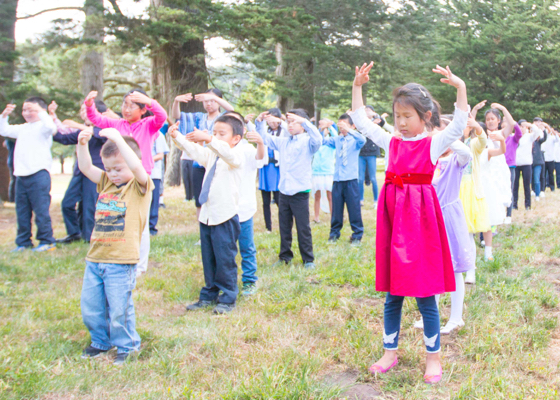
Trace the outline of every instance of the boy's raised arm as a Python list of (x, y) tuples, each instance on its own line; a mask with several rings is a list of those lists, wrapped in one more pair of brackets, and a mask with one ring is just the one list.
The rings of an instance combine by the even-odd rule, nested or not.
[(93, 132), (90, 130), (85, 130), (79, 133), (78, 140), (77, 150), (78, 160), (78, 165), (81, 172), (89, 179), (93, 182), (97, 184), (101, 181), (103, 171), (99, 168), (93, 165), (91, 157), (89, 150), (88, 143), (91, 138)]
[(186, 153), (192, 159), (205, 167), (207, 166), (208, 162), (209, 150), (195, 143), (188, 141), (183, 135), (179, 134), (179, 121), (174, 124), (169, 126), (168, 134), (172, 137), (173, 141), (177, 147)]
[(13, 112), (16, 107), (16, 104), (8, 104), (2, 113), (0, 117), (0, 136), (8, 137), (16, 140), (23, 128), (23, 125), (9, 125), (8, 120), (9, 115)]

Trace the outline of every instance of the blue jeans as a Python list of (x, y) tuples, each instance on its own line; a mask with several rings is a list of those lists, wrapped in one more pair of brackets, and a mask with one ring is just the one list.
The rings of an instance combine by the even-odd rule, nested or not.
[[(416, 298), (417, 304), (422, 315), (424, 326), (424, 340), (426, 347), (428, 353), (436, 353), (440, 351), (440, 321), (439, 312), (434, 295), (426, 298)], [(397, 350), (400, 331), (402, 306), (404, 300), (404, 296), (394, 296), (387, 292), (384, 310), (384, 334), (383, 338), (384, 344), (384, 348), (388, 350)]]
[[(73, 176), (63, 198), (61, 206), (63, 218), (66, 228), (67, 234), (71, 236), (80, 233), (85, 241), (89, 242), (91, 237), (95, 222), (95, 212), (98, 196), (97, 189), (97, 185), (90, 180), (81, 173)], [(76, 206), (80, 201), (82, 204), (82, 222), (80, 223)]]
[(378, 188), (376, 178), (376, 169), (377, 171), (376, 161), (377, 157), (373, 156), (369, 156), (365, 157), (361, 156), (359, 158), (359, 177), (360, 197), (363, 202), (364, 196), (364, 185), (366, 168), (367, 168), (372, 185), (374, 201), (378, 201)]
[(348, 181), (338, 181), (333, 183), (332, 194), (333, 210), (331, 220), (331, 228), (329, 238), (336, 240), (340, 237), (340, 233), (343, 226), (344, 212), (344, 205), (345, 203), (348, 211), (349, 220), (353, 233), (350, 240), (361, 240), (364, 232), (359, 197), (358, 181), (356, 179)]
[(256, 275), (257, 267), (257, 253), (253, 236), (253, 217), (248, 220), (240, 223), (241, 230), (238, 241), (239, 243), (239, 250), (242, 257), (242, 261), (241, 265), (242, 271), (242, 283), (255, 283), (258, 279)]
[(539, 196), (541, 191), (541, 171), (543, 166), (541, 165), (533, 165), (533, 169), (532, 182), (534, 191), (536, 196)]
[(140, 349), (141, 340), (136, 330), (135, 323), (135, 312), (132, 297), (132, 291), (135, 287), (136, 281), (136, 264), (115, 264), (95, 263), (86, 261), (86, 265), (81, 296), (81, 309), (83, 321), (91, 335), (92, 347), (102, 350), (108, 350), (116, 346), (119, 353), (129, 353)]
[(161, 189), (161, 179), (153, 179), (154, 187), (152, 194), (152, 199), (150, 208), (149, 221), (149, 229), (151, 235), (156, 235), (158, 232), (157, 228), (156, 228), (159, 216), (159, 201)]
[(27, 176), (18, 176), (16, 182), (16, 203), (17, 225), (17, 233), (16, 242), (17, 246), (32, 247), (33, 245), (31, 238), (32, 234), (32, 216), (34, 213), (37, 227), (36, 239), (39, 240), (41, 245), (55, 243), (49, 210), (51, 201), (51, 178), (48, 170), (40, 170), (34, 174)]

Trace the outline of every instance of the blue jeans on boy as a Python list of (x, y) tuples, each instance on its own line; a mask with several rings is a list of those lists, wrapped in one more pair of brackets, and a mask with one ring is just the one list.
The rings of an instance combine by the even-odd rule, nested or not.
[[(61, 206), (64, 221), (67, 233), (70, 236), (80, 234), (85, 241), (89, 243), (95, 224), (95, 212), (98, 196), (97, 189), (97, 185), (86, 177), (81, 173), (73, 176), (63, 198)], [(82, 222), (80, 223), (76, 206), (80, 201), (82, 204)]]
[(156, 235), (158, 232), (157, 228), (156, 228), (159, 216), (159, 201), (161, 189), (161, 179), (153, 179), (154, 187), (152, 194), (152, 199), (150, 208), (149, 225), (150, 235)]
[(129, 353), (140, 349), (141, 340), (136, 330), (135, 323), (135, 313), (132, 296), (132, 291), (135, 287), (136, 281), (136, 264), (118, 264), (96, 263), (86, 261), (86, 265), (81, 296), (81, 309), (83, 321), (91, 335), (91, 346), (101, 350), (108, 350), (115, 346), (119, 353)]
[(16, 242), (17, 246), (32, 247), (32, 214), (34, 214), (37, 227), (36, 239), (40, 241), (40, 245), (47, 244), (54, 244), (55, 240), (53, 233), (51, 220), (49, 211), (51, 200), (50, 192), (51, 188), (51, 180), (50, 173), (46, 170), (40, 170), (34, 174), (27, 176), (18, 176), (16, 182), (16, 197), (17, 233)]
[(332, 198), (333, 208), (331, 220), (331, 227), (329, 239), (337, 240), (340, 236), (340, 232), (343, 226), (344, 208), (345, 202), (348, 211), (349, 221), (353, 232), (350, 240), (361, 240), (363, 235), (364, 228), (363, 227), (359, 194), (359, 188), (358, 181), (355, 179), (347, 181), (338, 181), (333, 183), (332, 194)]
[[(440, 351), (440, 321), (439, 312), (434, 295), (426, 298), (416, 298), (417, 304), (422, 315), (424, 326), (424, 341), (428, 353), (436, 353)], [(383, 338), (384, 344), (384, 348), (388, 350), (397, 350), (401, 323), (401, 315), (404, 296), (395, 296), (387, 293), (384, 311), (384, 333)]]
[(201, 251), (204, 273), (205, 285), (201, 290), (199, 299), (203, 301), (215, 301), (226, 304), (235, 304), (238, 294), (236, 257), (238, 252), (237, 243), (240, 233), (240, 228), (239, 219), (236, 214), (234, 217), (220, 224), (212, 226), (200, 223), (200, 229)]
[(533, 165), (533, 174), (532, 178), (533, 190), (534, 191), (537, 198), (540, 194), (541, 190), (541, 171), (543, 166), (541, 165)]
[(242, 283), (255, 283), (258, 279), (256, 275), (257, 267), (257, 251), (254, 243), (253, 230), (253, 219), (252, 217), (248, 220), (240, 223), (240, 227), (241, 229), (238, 241), (239, 241), (239, 250), (242, 257), (242, 261), (241, 265), (242, 269)]
[(364, 196), (364, 185), (366, 168), (367, 168), (372, 185), (374, 201), (378, 201), (378, 188), (376, 178), (376, 174), (377, 168), (376, 163), (377, 157), (373, 156), (359, 156), (359, 178), (360, 194), (360, 198), (363, 202)]

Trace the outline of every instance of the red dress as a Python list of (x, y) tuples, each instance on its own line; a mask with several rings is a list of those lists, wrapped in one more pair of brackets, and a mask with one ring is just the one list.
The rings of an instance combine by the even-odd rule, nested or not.
[(455, 291), (455, 279), (450, 251), (442, 214), (435, 189), (431, 183), (435, 166), (431, 161), (430, 153), (431, 137), (413, 141), (404, 141), (396, 137), (390, 141), (389, 152), (389, 163), (387, 170), (385, 184), (381, 190), (378, 204), (376, 244), (376, 290), (387, 292), (398, 296), (425, 297)]

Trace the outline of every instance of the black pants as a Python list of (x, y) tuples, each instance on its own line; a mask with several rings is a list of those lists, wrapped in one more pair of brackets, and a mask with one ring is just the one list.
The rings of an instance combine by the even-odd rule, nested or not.
[(183, 184), (184, 184), (186, 200), (192, 200), (194, 197), (193, 174), (193, 160), (181, 160), (181, 172)]
[(555, 162), (556, 180), (556, 185), (560, 190), (560, 162)]
[[(545, 162), (545, 167), (547, 178), (546, 186), (550, 187), (551, 191), (555, 191), (555, 183), (554, 176), (555, 164), (554, 160), (549, 162)], [(543, 192), (544, 190), (547, 187), (543, 187)]]
[(261, 191), (263, 203), (263, 211), (265, 222), (266, 229), (269, 231), (272, 231), (271, 210), (271, 197), (273, 196), (275, 202), (278, 207), (279, 203), (279, 198), (280, 192), (278, 191), (271, 192), (267, 191)]
[(28, 176), (18, 176), (16, 183), (16, 196), (17, 232), (16, 242), (17, 246), (31, 247), (33, 244), (31, 240), (32, 232), (32, 214), (34, 214), (37, 227), (36, 239), (40, 241), (40, 244), (51, 244), (55, 243), (49, 210), (51, 201), (51, 178), (48, 170), (42, 170)]
[(298, 238), (298, 243), (301, 256), (304, 263), (313, 262), (314, 260), (312, 238), (309, 216), (309, 193), (299, 193), (290, 196), (280, 193), (279, 200), (279, 224), (281, 240), (281, 246), (279, 255), (279, 259), (286, 262), (290, 262), (293, 258), (293, 253), (291, 249), (293, 220), (295, 219)]
[(205, 173), (205, 168), (201, 167), (196, 167), (194, 168), (193, 169), (193, 191), (195, 202), (196, 207), (200, 208), (202, 206), (199, 202), (199, 196), (201, 191)]
[(340, 236), (340, 232), (343, 226), (344, 210), (344, 205), (346, 204), (350, 223), (353, 233), (350, 240), (361, 240), (364, 231), (361, 213), (359, 184), (357, 179), (347, 181), (339, 181), (333, 183), (332, 192), (332, 196), (333, 210), (331, 220), (331, 228), (329, 238), (337, 240)]
[(532, 165), (526, 165), (524, 166), (516, 166), (516, 173), (513, 191), (513, 206), (516, 210), (518, 206), (519, 185), (520, 175), (523, 174), (523, 183), (525, 199), (525, 206), (528, 210), (531, 206), (531, 189)]
[(156, 227), (159, 217), (159, 201), (161, 189), (161, 179), (153, 179), (154, 188), (152, 194), (152, 199), (150, 208), (149, 223), (149, 229), (151, 235), (156, 235), (158, 231)]
[(238, 294), (236, 257), (238, 252), (237, 243), (241, 231), (238, 215), (218, 225), (211, 226), (200, 223), (201, 252), (204, 272), (205, 284), (200, 293), (200, 300), (211, 301), (216, 301), (223, 303), (231, 304), (235, 303)]
[(512, 202), (508, 208), (507, 209), (507, 217), (511, 217), (512, 216), (513, 202), (513, 191), (515, 182), (516, 172), (516, 168), (515, 166), (511, 166), (509, 167), (510, 173), (510, 180), (512, 192)]
[(12, 173), (14, 173), (14, 169), (13, 165), (8, 165), (9, 172), (10, 176), (9, 188), (8, 192), (9, 202), (15, 202), (15, 193), (16, 181), (17, 177)]
[[(81, 173), (73, 176), (63, 198), (61, 205), (62, 213), (67, 233), (69, 236), (80, 234), (85, 241), (89, 242), (94, 228), (96, 204), (98, 198), (97, 185)], [(78, 202), (80, 205), (77, 211)]]

